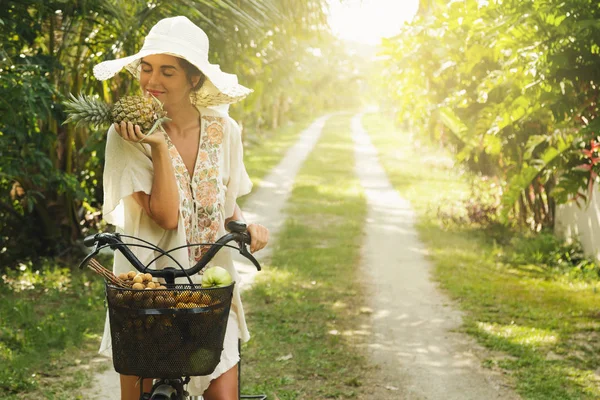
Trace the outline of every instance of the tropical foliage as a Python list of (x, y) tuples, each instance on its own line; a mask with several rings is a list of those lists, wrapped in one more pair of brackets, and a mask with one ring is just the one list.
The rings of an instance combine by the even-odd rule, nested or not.
[[(346, 82), (353, 69), (345, 67), (343, 53), (328, 32), (325, 15), (325, 1), (187, 0), (158, 1), (78, 0), (6, 0), (0, 8), (0, 162), (0, 268), (42, 256), (64, 255), (75, 248), (72, 244), (90, 229), (96, 229), (103, 223), (99, 211), (102, 199), (103, 132), (63, 124), (66, 117), (61, 103), (71, 92), (97, 95), (110, 103), (136, 89), (136, 83), (126, 72), (107, 82), (97, 81), (92, 74), (92, 67), (101, 61), (131, 54), (140, 48), (145, 35), (156, 21), (166, 16), (185, 15), (205, 29), (211, 40), (211, 62), (220, 64), (224, 71), (236, 73), (244, 84), (256, 90), (244, 103), (232, 106), (231, 115), (243, 124), (246, 139), (260, 138), (261, 132), (277, 127), (292, 118), (322, 111), (326, 107), (346, 102), (349, 89)], [(334, 49), (323, 58), (325, 46)]]
[(596, 141), (599, 127), (597, 98), (600, 73), (600, 6), (595, 0), (495, 0), (483, 1), (471, 0), (441, 1), (429, 1), (412, 23), (406, 26), (399, 36), (384, 43), (386, 92), (388, 101), (397, 111), (398, 118), (423, 136), (452, 148), (459, 164), (478, 175), (492, 178), (501, 189), (503, 221), (517, 223), (537, 229), (553, 226), (555, 204), (575, 200), (587, 200), (599, 171)]

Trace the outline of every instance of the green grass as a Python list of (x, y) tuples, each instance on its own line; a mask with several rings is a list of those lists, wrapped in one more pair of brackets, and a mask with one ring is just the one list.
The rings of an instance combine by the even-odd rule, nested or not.
[(49, 266), (38, 273), (31, 271), (31, 267), (23, 266), (24, 270), (17, 273), (5, 273), (0, 290), (0, 399), (69, 399), (82, 398), (72, 393), (85, 386), (90, 378), (89, 372), (78, 366), (85, 365), (96, 351), (104, 320), (103, 289), (102, 281), (87, 273)]
[(428, 247), (430, 258), (435, 266), (435, 278), (465, 312), (464, 329), (490, 350), (484, 365), (504, 372), (524, 399), (555, 400), (600, 398), (600, 379), (596, 372), (600, 363), (600, 324), (598, 280), (581, 279), (532, 261), (533, 256), (527, 253), (527, 244), (535, 244), (535, 238), (507, 230), (485, 231), (471, 227), (440, 224), (437, 211), (440, 206), (463, 198), (468, 195), (468, 188), (462, 175), (443, 151), (420, 145), (408, 134), (394, 129), (390, 118), (375, 114), (364, 116), (363, 122), (380, 153), (380, 158), (395, 188), (411, 202), (419, 217), (418, 230), (421, 238)]
[[(258, 186), (264, 177), (282, 160), (290, 146), (296, 142), (300, 134), (312, 121), (311, 119), (303, 119), (298, 121), (288, 123), (276, 130), (263, 133), (260, 137), (253, 137), (251, 141), (247, 141), (244, 146), (244, 163), (253, 185)], [(247, 197), (238, 199), (238, 204), (242, 207), (244, 202)]]
[(259, 275), (253, 288), (244, 293), (244, 301), (253, 338), (244, 347), (243, 387), (246, 393), (267, 393), (270, 399), (345, 399), (357, 397), (363, 389), (366, 361), (356, 347), (361, 340), (357, 332), (361, 320), (360, 307), (363, 302), (361, 287), (357, 278), (362, 225), (366, 212), (366, 206), (362, 191), (353, 173), (354, 154), (350, 134), (349, 117), (335, 116), (327, 122), (320, 141), (305, 163), (296, 179), (291, 198), (286, 211), (289, 216), (278, 236), (271, 262)]

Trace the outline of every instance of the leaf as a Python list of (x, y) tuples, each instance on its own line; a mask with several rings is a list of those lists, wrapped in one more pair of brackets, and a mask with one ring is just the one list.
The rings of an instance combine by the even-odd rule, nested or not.
[(525, 147), (525, 151), (523, 155), (523, 159), (528, 160), (532, 158), (532, 155), (536, 148), (541, 144), (547, 141), (548, 137), (544, 135), (532, 135), (528, 137), (526, 146)]
[(592, 165), (590, 164), (582, 164), (575, 167), (574, 170), (585, 171), (590, 171), (592, 167)]
[(497, 135), (485, 134), (483, 140), (484, 147), (486, 153), (492, 155), (497, 155), (501, 154), (502, 150), (502, 141)]
[(550, 147), (545, 150), (540, 158), (535, 161), (535, 166), (529, 164), (524, 161), (521, 171), (510, 179), (509, 183), (502, 197), (503, 208), (501, 217), (504, 221), (508, 220), (508, 214), (512, 206), (516, 204), (519, 198), (520, 194), (528, 188), (536, 177), (553, 161), (560, 155), (570, 149), (572, 143), (559, 138), (555, 147)]
[(448, 107), (443, 107), (438, 110), (438, 114), (441, 121), (451, 132), (465, 144), (469, 144), (470, 140), (467, 135), (468, 133), (468, 128), (456, 114)]

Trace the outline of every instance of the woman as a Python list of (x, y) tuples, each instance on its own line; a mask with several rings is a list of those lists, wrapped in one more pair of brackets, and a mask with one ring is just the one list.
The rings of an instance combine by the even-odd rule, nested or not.
[[(170, 249), (189, 243), (213, 242), (225, 232), (224, 225), (230, 220), (243, 220), (243, 214), (236, 202), (237, 197), (248, 194), (252, 186), (243, 164), (240, 128), (227, 114), (214, 108), (241, 100), (252, 91), (238, 84), (235, 76), (221, 72), (218, 66), (208, 63), (208, 39), (205, 33), (186, 18), (182, 16), (160, 20), (150, 31), (139, 53), (125, 58), (103, 62), (94, 68), (95, 77), (102, 80), (110, 78), (125, 67), (138, 78), (143, 92), (160, 100), (170, 120), (163, 124), (163, 128), (148, 136), (136, 125), (122, 123), (111, 127), (108, 134), (104, 175), (104, 218), (123, 232), (149, 241), (164, 249)], [(249, 337), (239, 293), (236, 285), (221, 361), (212, 375), (205, 377), (194, 377), (187, 388), (192, 396), (204, 395), (205, 400), (237, 400), (238, 339), (246, 341)], [(253, 240), (250, 246), (252, 252), (262, 249), (268, 242), (268, 229), (258, 224), (251, 223), (247, 226)], [(138, 377), (121, 376), (121, 399), (128, 400), (139, 399)], [(201, 258), (204, 248), (196, 247), (188, 250), (182, 249), (172, 253), (182, 265), (193, 265)], [(233, 265), (230, 254), (228, 250), (217, 253), (213, 263), (227, 268), (238, 283), (239, 277)], [(114, 273), (128, 272), (132, 268), (120, 253), (115, 253)], [(136, 256), (146, 264), (157, 255), (152, 251), (133, 247)], [(110, 333), (107, 324), (100, 352), (110, 354)], [(165, 267), (169, 261), (163, 256), (155, 267)], [(193, 278), (199, 283), (200, 276)]]

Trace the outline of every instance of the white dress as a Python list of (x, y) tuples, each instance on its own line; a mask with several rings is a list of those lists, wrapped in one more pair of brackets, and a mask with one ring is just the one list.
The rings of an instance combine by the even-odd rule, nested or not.
[[(243, 163), (243, 150), (239, 126), (227, 115), (213, 109), (199, 108), (201, 115), (201, 140), (195, 169), (191, 178), (173, 146), (167, 138), (178, 184), (180, 196), (179, 222), (176, 230), (164, 230), (151, 219), (133, 198), (132, 194), (139, 191), (151, 194), (153, 171), (150, 147), (146, 144), (138, 144), (123, 140), (112, 127), (108, 133), (105, 158), (103, 215), (107, 222), (116, 226), (117, 231), (146, 240), (165, 250), (191, 243), (212, 241), (226, 233), (222, 222), (233, 214), (237, 198), (250, 192), (252, 185)], [(192, 396), (201, 396), (212, 380), (236, 365), (239, 360), (238, 339), (246, 341), (250, 338), (239, 293), (240, 277), (234, 267), (229, 249), (223, 248), (214, 258), (210, 265), (220, 265), (229, 271), (236, 282), (221, 361), (214, 372), (209, 376), (192, 378), (188, 390)], [(170, 253), (182, 266), (192, 266), (202, 255), (197, 252), (181, 249)], [(113, 270), (116, 274), (134, 269), (119, 251), (115, 253)], [(110, 329), (107, 319), (99, 353), (112, 356)], [(130, 247), (135, 255), (145, 264), (156, 257), (156, 251), (137, 247)], [(162, 257), (151, 268), (162, 269), (170, 263), (168, 257)], [(197, 275), (191, 278), (198, 283), (201, 277)], [(206, 211), (200, 215), (196, 210), (202, 208)], [(191, 190), (197, 196), (190, 196), (190, 189), (194, 185)], [(188, 279), (182, 279), (177, 282), (186, 283)]]

